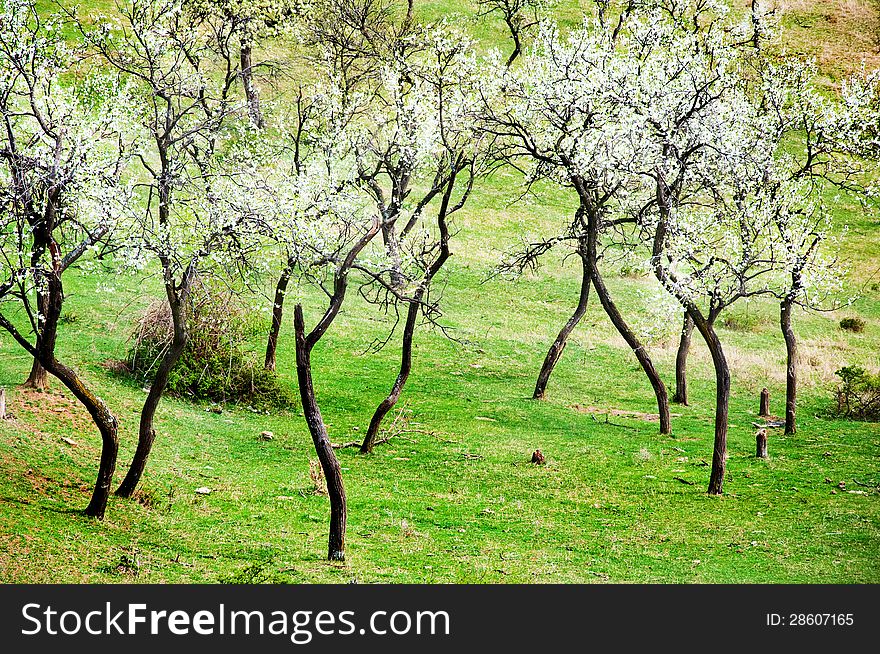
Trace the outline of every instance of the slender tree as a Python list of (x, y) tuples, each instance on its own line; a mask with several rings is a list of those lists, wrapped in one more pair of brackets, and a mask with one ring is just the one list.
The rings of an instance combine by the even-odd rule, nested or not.
[(138, 188), (143, 201), (127, 206), (127, 248), (158, 262), (172, 321), (171, 341), (160, 360), (141, 411), (136, 452), (117, 494), (131, 498), (142, 476), (155, 438), (154, 419), (170, 375), (185, 350), (189, 337), (187, 315), (195, 282), (212, 267), (233, 267), (246, 262), (248, 254), (257, 249), (252, 236), (261, 233), (260, 218), (254, 214), (236, 178), (240, 167), (229, 147), (236, 133), (232, 130), (237, 106), (230, 96), (237, 75), (235, 66), (227, 57), (216, 79), (210, 70), (223, 56), (232, 57), (228, 48), (217, 48), (224, 26), (183, 10), (171, 0), (157, 3), (135, 0), (119, 9), (118, 20), (106, 19), (96, 31), (79, 20), (80, 31), (108, 67), (124, 75), (137, 90), (136, 118), (145, 138), (137, 157), (140, 165)]
[(544, 396), (546, 384), (569, 335), (584, 314), (591, 285), (610, 320), (633, 351), (654, 390), (660, 418), (660, 433), (671, 433), (667, 391), (647, 351), (623, 317), (606, 286), (599, 264), (610, 233), (635, 220), (621, 215), (617, 208), (628, 193), (626, 177), (618, 173), (630, 166), (636, 151), (636, 122), (630, 119), (631, 108), (614, 93), (634, 71), (624, 65), (629, 49), (627, 32), (621, 26), (635, 15), (629, 6), (615, 21), (605, 11), (586, 19), (582, 28), (563, 39), (553, 25), (544, 24), (526, 64), (514, 70), (500, 65), (494, 73), (501, 102), (486, 102), (486, 130), (506, 144), (503, 156), (515, 166), (520, 161), (531, 162), (527, 180), (549, 178), (575, 192), (579, 208), (560, 234), (532, 243), (513, 255), (503, 268), (520, 272), (558, 244), (573, 245), (582, 262), (581, 291), (577, 307), (549, 349), (533, 392), (536, 399)]
[[(125, 157), (123, 129), (129, 100), (113, 76), (85, 76), (72, 83), (65, 78), (77, 66), (82, 53), (66, 44), (61, 35), (61, 21), (58, 17), (45, 18), (30, 1), (6, 1), (0, 10), (0, 115), (3, 127), (0, 137), (0, 194), (0, 254), (4, 266), (0, 284), (0, 308), (14, 307), (12, 317), (0, 313), (0, 324), (34, 360), (29, 384), (44, 389), (46, 372), (57, 377), (90, 414), (101, 436), (102, 445), (98, 476), (86, 514), (100, 519), (104, 516), (118, 451), (117, 421), (106, 404), (72, 366), (60, 360), (55, 352), (64, 299), (63, 274), (115, 228), (116, 217), (112, 210), (125, 191), (119, 180)], [(23, 314), (36, 339), (32, 344), (13, 313)]]

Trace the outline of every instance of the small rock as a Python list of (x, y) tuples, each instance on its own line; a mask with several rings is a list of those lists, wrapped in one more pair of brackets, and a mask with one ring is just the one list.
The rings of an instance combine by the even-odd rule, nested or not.
[(840, 481), (837, 485), (838, 488), (845, 491), (846, 487), (845, 481)]
[(531, 463), (541, 465), (545, 464), (546, 460), (540, 449), (536, 449), (533, 454), (531, 459)]
[(273, 432), (269, 431), (263, 431), (262, 433), (261, 431), (259, 438), (263, 441), (269, 441), (273, 440), (274, 436)]
[(200, 487), (194, 490), (195, 493), (201, 495), (208, 495), (212, 493), (211, 489), (207, 487)]
[(73, 447), (77, 447), (78, 443), (72, 439), (67, 437), (61, 437), (61, 440), (65, 443)]
[(832, 483), (832, 479), (827, 477), (824, 478), (825, 483)]

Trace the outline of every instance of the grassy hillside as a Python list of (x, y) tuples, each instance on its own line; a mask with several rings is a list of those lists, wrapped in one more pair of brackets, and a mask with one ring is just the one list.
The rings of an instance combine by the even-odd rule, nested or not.
[[(705, 494), (712, 443), (714, 384), (710, 358), (697, 338), (691, 360), (692, 407), (673, 407), (673, 437), (658, 437), (656, 424), (642, 416), (656, 409), (648, 382), (596, 302), (574, 334), (542, 403), (528, 399), (547, 346), (577, 301), (578, 267), (549, 265), (515, 283), (488, 277), (501, 252), (525, 233), (553, 228), (571, 211), (570, 198), (546, 190), (528, 204), (513, 205), (518, 179), (504, 171), (481, 185), (461, 215), (445, 280), (445, 320), (461, 344), (427, 331), (417, 336), (414, 371), (404, 395), (406, 430), (366, 458), (352, 449), (338, 450), (350, 503), (346, 564), (325, 562), (328, 500), (314, 493), (308, 462), (316, 457), (302, 418), (296, 411), (263, 414), (228, 405), (218, 414), (203, 406), (166, 398), (158, 414), (158, 436), (137, 503), (112, 498), (103, 523), (82, 517), (96, 472), (99, 442), (87, 415), (56, 382), (49, 394), (37, 395), (18, 387), (31, 364), (10, 338), (0, 334), (0, 386), (7, 387), (13, 419), (0, 424), (0, 581), (7, 582), (531, 582), (880, 582), (880, 465), (880, 425), (828, 419), (835, 370), (848, 363), (880, 368), (880, 222), (846, 199), (836, 202), (837, 217), (850, 224), (845, 252), (852, 270), (851, 289), (862, 297), (843, 313), (796, 316), (804, 377), (797, 437), (771, 432), (769, 461), (754, 459), (754, 430), (760, 388), (769, 387), (776, 414), (784, 409), (784, 349), (772, 303), (737, 306), (729, 326), (721, 330), (734, 372), (726, 495), (714, 499)], [(125, 355), (134, 318), (161, 290), (153, 278), (101, 278), (72, 270), (59, 351), (97, 386), (120, 418), (120, 469), (131, 460), (143, 390), (104, 365)], [(377, 355), (364, 353), (392, 324), (351, 295), (351, 302), (313, 354), (318, 398), (334, 443), (358, 439), (397, 372), (396, 340)], [(785, 2), (787, 39), (811, 53), (846, 47), (842, 39), (856, 23), (844, 17), (871, 11), (868, 2)], [(648, 324), (648, 307), (658, 288), (650, 278), (609, 275), (609, 285), (625, 314), (638, 326)], [(667, 384), (672, 384), (676, 325), (671, 324), (648, 343)], [(286, 322), (277, 362), (282, 383), (295, 387), (291, 321)], [(426, 16), (474, 12), (465, 2), (417, 2)], [(822, 69), (832, 83), (860, 57), (848, 51), (847, 58), (830, 54)], [(865, 318), (868, 327), (860, 335), (840, 330), (837, 322), (848, 314)], [(866, 21), (855, 46), (871, 54)], [(542, 468), (527, 462), (537, 447), (549, 458)], [(314, 318), (318, 299), (296, 291)], [(575, 21), (578, 2), (565, 2), (560, 12)], [(500, 26), (479, 36), (502, 43)], [(274, 441), (260, 441), (262, 430), (274, 431)]]

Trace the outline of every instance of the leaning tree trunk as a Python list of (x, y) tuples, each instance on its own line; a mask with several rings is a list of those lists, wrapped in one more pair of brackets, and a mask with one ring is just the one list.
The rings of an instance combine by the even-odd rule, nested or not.
[(340, 467), (331, 444), (315, 395), (311, 372), (310, 349), (306, 342), (304, 320), (301, 305), (296, 304), (294, 318), (297, 374), (303, 412), (326, 480), (331, 512), (328, 547), (328, 559), (341, 561), (345, 559), (346, 497)]
[[(44, 330), (39, 341), (39, 350), (33, 346), (0, 314), (0, 324), (33, 356), (38, 359), (43, 367), (62, 382), (88, 411), (102, 438), (102, 448), (97, 478), (90, 502), (85, 510), (86, 515), (100, 519), (104, 517), (116, 464), (118, 449), (118, 426), (116, 418), (110, 411), (105, 402), (90, 389), (73, 369), (57, 360), (54, 355), (57, 332), (53, 329)], [(46, 321), (44, 325), (57, 325), (63, 301), (63, 289), (59, 275), (47, 275)]]
[(532, 399), (544, 399), (548, 382), (555, 367), (561, 357), (571, 333), (584, 316), (587, 310), (591, 280), (589, 260), (585, 251), (579, 250), (582, 263), (582, 277), (580, 295), (576, 309), (562, 328), (548, 351), (538, 376)]
[(118, 454), (118, 422), (102, 399), (93, 393), (82, 381), (72, 369), (54, 359), (50, 361), (45, 362), (47, 369), (60, 380), (85, 407), (91, 416), (102, 438), (102, 448), (97, 478), (91, 499), (85, 511), (86, 515), (100, 519), (104, 516), (110, 492)]
[(156, 435), (154, 427), (154, 417), (168, 383), (170, 374), (184, 352), (188, 339), (188, 334), (185, 322), (186, 318), (181, 306), (172, 309), (174, 328), (172, 341), (157, 370), (141, 412), (137, 445), (135, 453), (126, 475), (115, 494), (121, 497), (131, 497), (135, 491), (145, 469)]
[(684, 315), (683, 324), (676, 359), (676, 386), (672, 401), (683, 405), (688, 406), (687, 382), (686, 368), (694, 324), (693, 320), (689, 313), (685, 310)]
[(612, 299), (596, 266), (592, 266), (592, 282), (603, 308), (618, 331), (633, 351), (653, 388), (657, 402), (660, 426), (660, 434), (671, 434), (671, 423), (668, 396), (666, 388), (643, 345), (627, 324)]
[(728, 420), (730, 392), (730, 372), (721, 343), (714, 329), (713, 320), (708, 320), (694, 315), (695, 325), (703, 337), (712, 357), (716, 373), (716, 398), (715, 427), (712, 464), (708, 493), (712, 495), (721, 495), (723, 491), (723, 485), (726, 465)]
[(786, 346), (787, 361), (786, 368), (786, 402), (785, 425), (784, 433), (788, 435), (795, 434), (797, 430), (796, 425), (797, 377), (797, 343), (796, 336), (792, 328), (793, 301), (787, 297), (781, 304), (780, 323)]
[(278, 338), (283, 321), (283, 308), (286, 292), (293, 268), (289, 264), (282, 272), (277, 283), (275, 293), (272, 316), (272, 322), (268, 338), (264, 366), (267, 371), (276, 371), (276, 354)]
[(240, 61), (242, 82), (248, 106), (248, 111), (251, 122), (255, 127), (262, 129), (264, 126), (264, 120), (262, 116), (260, 104), (259, 93), (254, 83), (253, 76), (252, 51), (252, 45), (250, 41), (246, 41), (242, 43), (240, 53)]
[(376, 409), (372, 418), (366, 435), (360, 449), (360, 453), (367, 454), (371, 453), (382, 422), (386, 415), (397, 403), (410, 373), (412, 365), (412, 350), (415, 328), (420, 309), (421, 293), (418, 293), (416, 298), (409, 304), (402, 342), (401, 365), (397, 376), (390, 392), (382, 401)]

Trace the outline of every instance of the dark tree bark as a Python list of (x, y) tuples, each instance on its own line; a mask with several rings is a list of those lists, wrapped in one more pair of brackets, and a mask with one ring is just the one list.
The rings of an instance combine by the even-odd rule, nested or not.
[(712, 464), (708, 489), (710, 495), (722, 495), (726, 465), (728, 420), (730, 391), (730, 373), (721, 342), (714, 328), (714, 322), (722, 307), (713, 305), (706, 317), (682, 291), (677, 284), (673, 273), (664, 268), (661, 260), (664, 251), (667, 231), (666, 220), (671, 202), (670, 190), (661, 179), (657, 179), (657, 198), (661, 218), (658, 222), (652, 244), (652, 260), (656, 278), (669, 292), (673, 294), (692, 318), (695, 326), (703, 338), (711, 354), (716, 375), (716, 393), (715, 422)]
[[(375, 410), (360, 450), (364, 455), (372, 452), (382, 422), (387, 414), (397, 403), (409, 376), (412, 366), (412, 354), (414, 334), (423, 299), (428, 290), (433, 279), (442, 268), (451, 255), (449, 244), (450, 238), (448, 223), (448, 217), (463, 206), (470, 192), (473, 182), (473, 175), (469, 176), (466, 191), (455, 207), (450, 208), (450, 204), (460, 169), (464, 160), (459, 156), (446, 183), (438, 213), (437, 222), (439, 237), (439, 251), (435, 259), (428, 268), (420, 285), (409, 302), (402, 341), (401, 364), (399, 371), (391, 390)], [(403, 231), (404, 236), (413, 226), (412, 222), (406, 225)]]
[(787, 359), (786, 370), (786, 402), (785, 425), (784, 433), (788, 435), (796, 434), (797, 372), (797, 339), (792, 327), (792, 319), (793, 303), (790, 298), (786, 298), (781, 304), (780, 323), (786, 346)]
[(373, 447), (383, 420), (388, 413), (395, 406), (399, 399), (412, 368), (412, 350), (415, 328), (420, 310), (419, 301), (422, 293), (417, 293), (417, 297), (409, 303), (402, 341), (401, 364), (398, 374), (389, 393), (377, 407), (371, 419), (368, 430), (360, 449), (361, 453), (368, 454), (373, 452)]
[(178, 292), (168, 293), (171, 310), (173, 329), (172, 341), (157, 370), (141, 412), (139, 425), (138, 442), (135, 453), (124, 480), (117, 490), (116, 495), (127, 498), (133, 495), (143, 474), (156, 436), (154, 425), (155, 414), (167, 385), (170, 374), (181, 357), (186, 347), (189, 335), (186, 323), (186, 313), (185, 302), (188, 295), (188, 290), (182, 294)]
[(581, 288), (578, 303), (574, 312), (562, 328), (549, 349), (540, 370), (533, 395), (533, 399), (544, 399), (546, 392), (546, 388), (553, 370), (561, 357), (571, 333), (583, 318), (587, 309), (591, 282), (590, 263), (585, 249), (579, 247), (579, 253), (582, 264), (582, 275)]
[(660, 427), (660, 433), (665, 435), (671, 433), (671, 423), (668, 396), (666, 388), (644, 347), (626, 323), (611, 297), (597, 268), (593, 266), (592, 277), (593, 285), (606, 313), (620, 334), (631, 348), (650, 382), (654, 391), (657, 402)]
[(302, 305), (296, 304), (294, 317), (297, 375), (303, 411), (323, 473), (326, 480), (331, 512), (330, 518), (328, 548), (328, 559), (342, 561), (345, 557), (345, 540), (347, 509), (345, 491), (339, 464), (329, 439), (325, 425), (315, 395), (311, 372), (310, 348), (306, 342)]
[(763, 388), (760, 393), (759, 416), (770, 416), (770, 402), (769, 391), (767, 388)]
[(272, 322), (268, 338), (264, 366), (267, 371), (276, 371), (276, 354), (278, 339), (281, 327), (283, 323), (283, 307), (288, 285), (292, 272), (292, 266), (289, 261), (288, 264), (281, 273), (277, 283), (275, 292), (272, 316)]
[(598, 268), (598, 244), (601, 217), (592, 193), (580, 180), (576, 180), (575, 186), (581, 199), (580, 220), (586, 219), (585, 249), (588, 262), (587, 267), (590, 273), (592, 284), (606, 313), (617, 330), (634, 352), (654, 391), (657, 402), (661, 434), (671, 434), (671, 427), (668, 394), (665, 386), (644, 347), (629, 327), (613, 301)]
[[(39, 361), (46, 370), (61, 381), (88, 411), (102, 438), (102, 448), (97, 478), (91, 499), (85, 511), (86, 515), (100, 519), (104, 517), (113, 477), (118, 453), (118, 426), (116, 418), (110, 411), (105, 402), (90, 389), (73, 369), (57, 360), (54, 354), (57, 331), (44, 329), (39, 340), (39, 348), (31, 345), (6, 318), (0, 315), (0, 325), (10, 333), (20, 345)], [(57, 324), (63, 301), (63, 289), (60, 277), (60, 259), (57, 255), (57, 247), (53, 241), (51, 245), (56, 272), (45, 277), (47, 283), (46, 298), (46, 325)]]
[(716, 373), (716, 395), (715, 428), (711, 474), (708, 489), (708, 495), (723, 495), (723, 487), (726, 465), (728, 421), (730, 390), (730, 373), (722, 345), (714, 328), (714, 317), (706, 320), (700, 313), (692, 313), (695, 325), (704, 339), (712, 357)]
[(767, 439), (767, 434), (765, 429), (760, 429), (756, 434), (756, 458), (768, 458)]
[(360, 253), (380, 230), (381, 221), (375, 220), (372, 225), (351, 248), (343, 261), (338, 265), (334, 278), (334, 288), (327, 309), (312, 331), (306, 335), (302, 307), (299, 303), (295, 307), (294, 318), (297, 376), (303, 410), (307, 425), (326, 480), (331, 509), (328, 544), (328, 560), (344, 561), (345, 556), (345, 535), (347, 512), (346, 497), (340, 467), (328, 435), (315, 395), (311, 369), (311, 353), (315, 344), (320, 340), (337, 316), (344, 301), (348, 282), (348, 274)]
[(264, 120), (262, 115), (258, 90), (254, 84), (253, 75), (252, 52), (252, 45), (250, 41), (246, 40), (241, 44), (240, 55), (241, 78), (248, 106), (248, 111), (251, 122), (255, 127), (262, 129), (264, 126)]
[(674, 395), (672, 399), (673, 402), (688, 406), (687, 381), (687, 360), (691, 343), (692, 334), (694, 326), (693, 320), (686, 310), (684, 314), (683, 324), (676, 359), (676, 386)]

